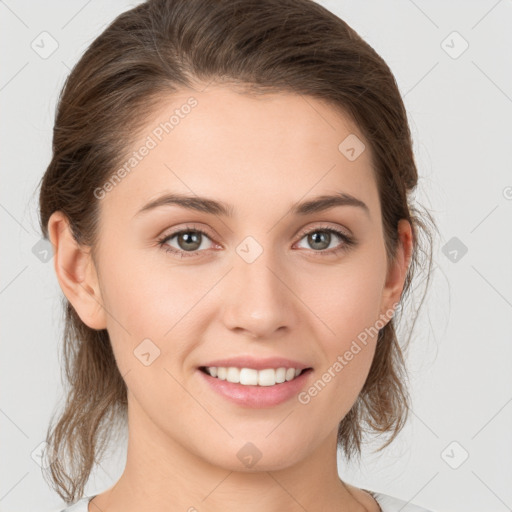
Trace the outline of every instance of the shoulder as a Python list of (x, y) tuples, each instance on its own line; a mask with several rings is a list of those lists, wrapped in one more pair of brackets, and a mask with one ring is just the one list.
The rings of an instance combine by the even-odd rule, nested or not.
[[(371, 491), (364, 489), (364, 490), (372, 495), (378, 503), (382, 510), (382, 512), (436, 512), (392, 496), (382, 493)], [(88, 503), (94, 496), (86, 496), (66, 508), (62, 508), (50, 511), (51, 512), (88, 512)]]
[(95, 496), (85, 496), (73, 504), (66, 507), (65, 506), (48, 512), (88, 512), (88, 503)]
[(367, 491), (373, 496), (380, 506), (383, 512), (435, 512), (425, 508), (392, 496), (385, 494), (371, 491)]

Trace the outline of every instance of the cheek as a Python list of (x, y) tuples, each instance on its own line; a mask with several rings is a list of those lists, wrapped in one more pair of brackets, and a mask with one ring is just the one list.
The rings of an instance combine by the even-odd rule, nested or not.
[[(129, 391), (142, 407), (151, 411), (155, 417), (162, 416), (162, 410), (169, 410), (173, 415), (186, 414), (186, 405), (190, 405), (182, 388), (173, 377), (181, 381), (181, 376), (176, 373), (174, 366), (180, 367), (191, 345), (190, 338), (184, 333), (194, 307), (206, 292), (206, 283), (197, 281), (174, 268), (167, 268), (168, 275), (165, 279), (161, 272), (166, 270), (162, 265), (143, 263), (139, 264), (134, 260), (127, 258), (120, 263), (104, 269), (105, 306), (108, 312), (107, 327), (118, 368), (125, 381)], [(170, 421), (171, 417), (165, 417), (166, 421)]]
[(378, 248), (373, 255), (355, 255), (336, 268), (324, 268), (308, 274), (304, 273), (300, 283), (301, 298), (311, 311), (315, 313), (323, 325), (323, 330), (318, 332), (322, 339), (329, 340), (329, 350), (341, 349), (348, 343), (362, 332), (374, 325), (379, 317), (383, 287), (385, 280), (385, 263), (379, 257)]
[(104, 260), (109, 263), (103, 269), (102, 289), (104, 302), (107, 312), (107, 327), (116, 359), (122, 375), (131, 370), (141, 370), (140, 353), (149, 353), (152, 360), (151, 368), (162, 371), (162, 366), (169, 367), (169, 357), (178, 367), (200, 337), (191, 335), (190, 328), (201, 328), (208, 317), (202, 308), (201, 322), (197, 322), (198, 318), (199, 304), (215, 284), (217, 277), (211, 272), (207, 273), (194, 271), (192, 265), (187, 268), (177, 266), (162, 264), (164, 256), (153, 258), (131, 257), (127, 256), (120, 261)]
[(301, 298), (320, 319), (315, 321), (315, 334), (324, 357), (317, 373), (315, 382), (304, 397), (303, 403), (314, 399), (318, 407), (338, 413), (342, 416), (346, 414), (356, 399), (365, 382), (374, 356), (379, 327), (379, 317), (383, 284), (385, 280), (385, 264), (376, 255), (365, 259), (361, 258), (342, 266), (335, 272), (331, 269), (307, 278), (302, 284), (303, 294)]
[(165, 255), (154, 257), (125, 258), (118, 264), (112, 265), (104, 271), (107, 294), (105, 303), (108, 310), (117, 321), (109, 320), (112, 326), (117, 323), (121, 324), (131, 333), (138, 336), (148, 337), (151, 335), (159, 339), (164, 339), (170, 335), (170, 331), (201, 299), (214, 283), (215, 279), (205, 280), (205, 275), (193, 271), (192, 266), (187, 269), (177, 266), (163, 264)]

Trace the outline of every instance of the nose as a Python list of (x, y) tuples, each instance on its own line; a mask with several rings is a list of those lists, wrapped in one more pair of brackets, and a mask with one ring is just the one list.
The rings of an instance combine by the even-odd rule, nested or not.
[(270, 251), (264, 251), (255, 261), (249, 263), (235, 255), (234, 267), (229, 274), (226, 287), (223, 291), (222, 304), (222, 314), (224, 325), (232, 331), (245, 334), (254, 338), (267, 339), (277, 335), (281, 335), (297, 326), (299, 315), (298, 309), (300, 302), (296, 296), (297, 292), (293, 290), (294, 284), (289, 272), (285, 272), (271, 256)]

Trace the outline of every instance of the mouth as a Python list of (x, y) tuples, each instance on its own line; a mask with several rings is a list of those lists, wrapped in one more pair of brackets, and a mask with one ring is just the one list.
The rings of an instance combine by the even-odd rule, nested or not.
[(247, 367), (219, 366), (202, 366), (197, 368), (197, 372), (204, 384), (211, 390), (231, 403), (240, 407), (256, 409), (269, 408), (288, 403), (297, 397), (298, 393), (308, 385), (314, 368), (299, 368), (278, 366), (274, 368), (266, 366), (260, 361), (253, 365), (259, 365), (260, 369)]
[(265, 387), (278, 386), (294, 380), (305, 374), (314, 370), (310, 367), (306, 368), (288, 368), (284, 367), (272, 368), (267, 368), (258, 370), (253, 368), (241, 367), (243, 368), (235, 367), (200, 366), (199, 370), (209, 376), (222, 381), (226, 381), (233, 384), (238, 384), (243, 386), (260, 387)]

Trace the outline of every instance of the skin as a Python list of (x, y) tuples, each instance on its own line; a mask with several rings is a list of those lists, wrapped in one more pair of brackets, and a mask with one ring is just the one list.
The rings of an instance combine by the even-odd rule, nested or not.
[[(166, 99), (141, 132), (133, 151), (140, 147), (153, 129), (193, 94), (199, 104), (120, 182), (101, 200), (100, 237), (96, 265), (88, 248), (76, 245), (62, 212), (53, 213), (49, 223), (50, 238), (55, 247), (55, 270), (63, 292), (88, 327), (108, 330), (117, 363), (128, 388), (129, 436), (126, 468), (118, 483), (89, 502), (89, 512), (196, 510), (217, 512), (243, 509), (248, 512), (306, 511), (379, 511), (378, 505), (369, 494), (339, 479), (336, 456), (336, 430), (362, 389), (374, 355), (376, 339), (370, 337), (366, 346), (307, 404), (300, 404), (296, 397), (272, 408), (258, 409), (236, 406), (207, 387), (196, 367), (214, 359), (247, 354), (257, 357), (281, 356), (302, 361), (313, 367), (306, 388), (316, 381), (347, 350), (360, 333), (371, 326), (399, 301), (413, 246), (410, 224), (403, 219), (398, 226), (400, 242), (393, 262), (387, 263), (378, 191), (373, 173), (370, 146), (350, 120), (319, 100), (286, 93), (252, 97), (219, 84), (201, 92), (187, 90)], [(136, 216), (142, 206), (165, 191), (210, 197), (234, 206), (233, 219), (170, 205)], [(292, 203), (342, 191), (366, 203), (369, 213), (356, 206), (340, 206), (304, 217), (288, 214)], [(207, 231), (195, 256), (182, 258), (167, 252), (156, 242), (161, 235), (189, 227)], [(325, 254), (329, 249), (345, 243), (334, 234), (327, 249), (313, 245), (301, 230), (321, 231), (326, 226), (350, 232), (358, 243), (335, 254)], [(337, 148), (349, 134), (356, 134), (366, 145), (366, 150), (351, 162)], [(253, 236), (264, 252), (250, 264), (236, 253), (236, 248), (247, 236)], [(146, 337), (160, 349), (160, 355), (147, 367), (133, 353)], [(236, 455), (249, 440), (262, 454), (260, 461), (248, 469)], [(184, 252), (187, 245), (176, 236), (165, 243)]]

